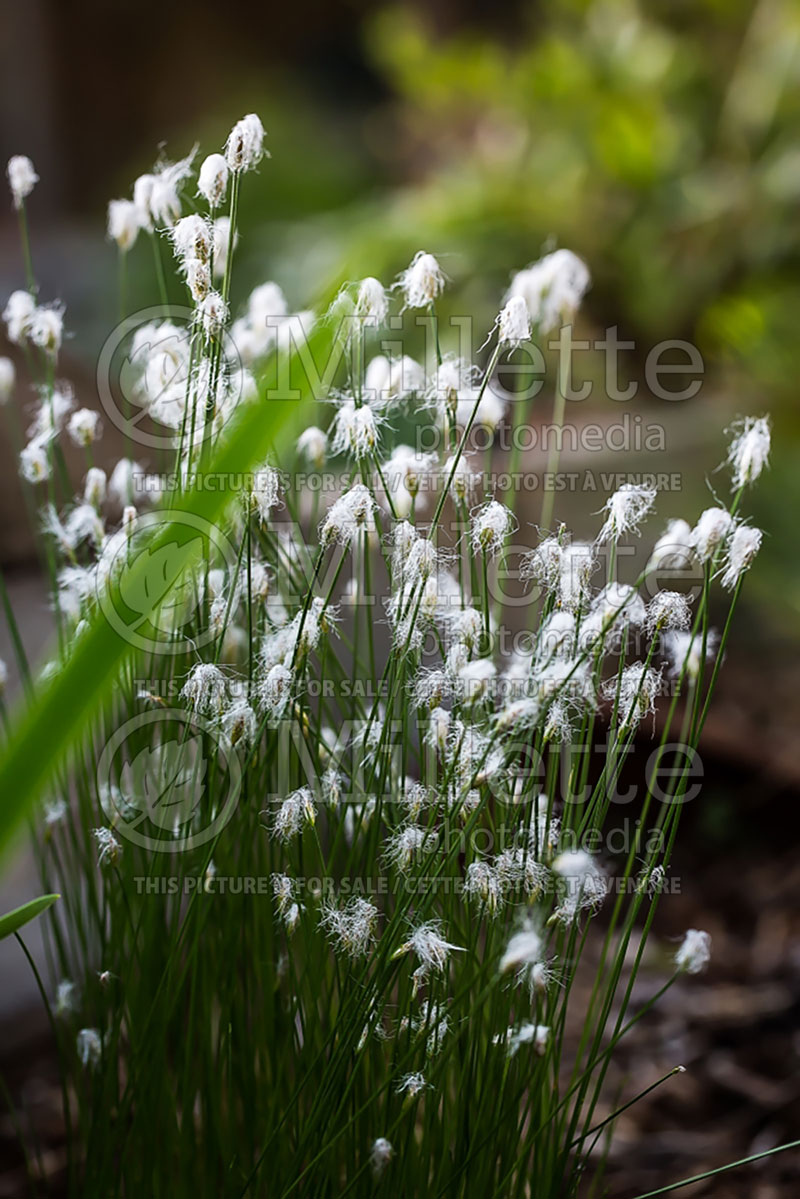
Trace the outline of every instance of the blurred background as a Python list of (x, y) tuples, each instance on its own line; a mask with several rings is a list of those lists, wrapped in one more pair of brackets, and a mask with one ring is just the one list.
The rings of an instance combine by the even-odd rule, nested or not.
[[(28, 0), (5, 6), (0, 35), (0, 159), (28, 153), (42, 178), (28, 205), (41, 298), (65, 301), (69, 331), (60, 369), (91, 407), (93, 369), (116, 305), (116, 248), (105, 240), (105, 208), (164, 152), (177, 160), (199, 143), (203, 154), (220, 147), (234, 121), (251, 110), (263, 117), (272, 156), (246, 184), (233, 306), (259, 281), (278, 280), (294, 309), (306, 306), (336, 277), (374, 273), (388, 283), (420, 247), (436, 253), (454, 284), (445, 302), (489, 329), (511, 274), (556, 246), (568, 246), (588, 262), (594, 280), (579, 320), (578, 336), (595, 337), (612, 324), (635, 348), (624, 356), (623, 378), (641, 383), (635, 401), (615, 406), (599, 392), (567, 413), (574, 422), (619, 420), (621, 407), (665, 428), (664, 454), (562, 462), (564, 468), (680, 470), (683, 486), (658, 504), (660, 517), (694, 515), (729, 484), (712, 471), (724, 457), (723, 429), (740, 414), (771, 414), (774, 458), (746, 506), (768, 535), (746, 590), (704, 744), (706, 789), (687, 820), (683, 895), (664, 916), (668, 935), (693, 922), (715, 936), (715, 968), (683, 1022), (682, 1061), (693, 1069), (680, 1100), (658, 1099), (621, 1124), (622, 1153), (610, 1162), (611, 1193), (620, 1195), (799, 1135), (800, 861), (796, 852), (800, 782), (800, 664), (797, 647), (800, 600), (800, 414), (796, 395), (800, 350), (800, 8), (794, 0), (561, 0), (491, 6), (472, 0), (324, 3), (319, 0), (264, 6), (232, 0), (223, 4)], [(50, 622), (10, 442), (0, 418), (0, 559), (35, 657)], [(670, 403), (648, 394), (642, 371), (650, 347), (676, 337), (696, 344), (706, 364), (702, 391), (690, 401)], [(798, 1176), (788, 1154), (736, 1181), (689, 1193), (795, 1195)], [(14, 212), (0, 203), (0, 296), (24, 283)], [(152, 263), (142, 238), (131, 255), (130, 308), (153, 301)], [(595, 505), (581, 495), (558, 501), (557, 513), (583, 533), (596, 527)], [(8, 989), (5, 1008), (32, 1002), (26, 981)], [(11, 658), (3, 628), (0, 657)]]

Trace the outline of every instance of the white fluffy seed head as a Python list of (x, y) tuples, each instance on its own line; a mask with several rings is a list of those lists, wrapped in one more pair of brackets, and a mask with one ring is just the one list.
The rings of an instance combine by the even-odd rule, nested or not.
[(35, 484), (45, 481), (50, 477), (51, 472), (49, 455), (45, 444), (39, 440), (33, 440), (20, 452), (20, 473), (27, 482)]
[(403, 293), (406, 307), (413, 308), (422, 308), (433, 302), (445, 285), (446, 278), (438, 262), (434, 256), (424, 251), (418, 251), (408, 268), (399, 277), (398, 284)]
[(333, 454), (348, 452), (358, 459), (372, 454), (378, 444), (378, 420), (374, 410), (368, 405), (357, 406), (353, 400), (346, 400), (338, 407), (333, 424), (333, 435), (331, 447)]
[(15, 209), (20, 209), (24, 200), (32, 191), (39, 178), (35, 171), (32, 161), (24, 155), (15, 155), (10, 158), (7, 165), (7, 175)]
[(386, 292), (383, 286), (377, 278), (368, 276), (363, 279), (359, 285), (356, 301), (356, 315), (360, 317), (366, 325), (377, 327), (384, 323), (387, 315), (389, 306)]
[(248, 114), (233, 127), (226, 143), (225, 152), (226, 161), (229, 169), (234, 172), (246, 171), (254, 168), (265, 154), (264, 145), (265, 131), (257, 114)]
[(530, 339), (531, 333), (528, 308), (524, 299), (520, 296), (512, 296), (507, 302), (499, 314), (497, 321), (498, 335), (500, 344), (515, 348)]
[(259, 688), (259, 697), (266, 713), (273, 719), (280, 719), (286, 711), (292, 697), (293, 681), (293, 675), (291, 670), (285, 663), (279, 662), (270, 668)]
[(211, 290), (200, 303), (198, 307), (199, 318), (205, 335), (208, 340), (218, 339), (228, 318), (228, 307), (220, 293)]
[(590, 579), (597, 563), (594, 547), (590, 543), (574, 542), (562, 548), (559, 563), (558, 592), (561, 603), (567, 610), (573, 610), (583, 604), (588, 596)]
[(547, 255), (537, 262), (514, 275), (508, 294), (508, 298), (518, 297), (523, 299), (532, 321), (540, 334), (545, 334), (572, 318), (590, 284), (590, 274), (584, 262), (569, 250), (560, 249)]
[(728, 461), (732, 468), (733, 489), (737, 490), (756, 481), (768, 463), (771, 439), (769, 422), (766, 417), (757, 418), (748, 417), (734, 426), (733, 431), (735, 435), (729, 448)]
[(107, 479), (106, 472), (100, 468), (92, 467), (87, 471), (84, 486), (84, 499), (87, 504), (91, 504), (94, 508), (98, 508), (105, 502), (107, 487)]
[(503, 899), (502, 885), (495, 869), (489, 862), (478, 860), (469, 864), (465, 877), (464, 890), (465, 894), (476, 900), (490, 915), (494, 916), (499, 912)]
[(613, 701), (619, 695), (619, 717), (621, 728), (628, 729), (634, 727), (639, 721), (655, 712), (655, 702), (661, 691), (661, 671), (640, 662), (635, 662), (624, 668), (619, 680), (612, 678), (608, 680), (605, 686), (605, 695)]
[(509, 1030), (507, 1050), (509, 1057), (514, 1056), (523, 1046), (530, 1045), (538, 1056), (543, 1056), (546, 1051), (550, 1035), (550, 1028), (544, 1025), (525, 1022), (517, 1028)]
[(16, 370), (13, 361), (7, 357), (0, 357), (0, 405), (6, 404), (10, 398), (14, 389), (16, 378)]
[(76, 1046), (79, 1060), (84, 1068), (95, 1069), (99, 1067), (102, 1059), (103, 1048), (102, 1037), (97, 1028), (84, 1028), (77, 1033)]
[(181, 697), (187, 700), (195, 711), (215, 715), (221, 713), (226, 701), (227, 686), (225, 676), (213, 663), (199, 663), (192, 668), (180, 693)]
[(409, 951), (414, 953), (424, 971), (443, 972), (447, 965), (451, 951), (462, 951), (462, 947), (454, 945), (446, 941), (442, 934), (440, 921), (433, 920), (424, 923), (413, 930), (410, 937), (393, 956), (397, 957)]
[(512, 511), (497, 500), (490, 500), (480, 508), (474, 516), (472, 526), (472, 545), (476, 553), (485, 553), (491, 557), (500, 552), (507, 536), (514, 529), (514, 519)]
[(201, 165), (198, 175), (198, 191), (206, 200), (212, 210), (220, 207), (225, 198), (228, 182), (229, 170), (225, 157), (217, 152), (206, 157)]
[(692, 545), (695, 552), (703, 563), (712, 558), (727, 538), (733, 525), (733, 519), (727, 509), (720, 507), (715, 507), (704, 510), (692, 532)]
[(140, 226), (139, 215), (135, 202), (124, 199), (118, 199), (109, 201), (107, 216), (107, 232), (109, 239), (114, 241), (122, 252), (127, 252), (132, 248), (137, 238)]
[(646, 625), (651, 634), (658, 632), (667, 632), (688, 630), (691, 620), (691, 615), (688, 598), (684, 594), (672, 591), (659, 591), (650, 601), (647, 607)]
[(606, 630), (641, 626), (645, 621), (646, 614), (644, 602), (635, 588), (630, 585), (613, 582), (606, 585), (597, 596), (592, 606), (591, 614), (597, 616), (601, 630)]
[(509, 941), (500, 963), (500, 973), (505, 973), (511, 971), (518, 971), (536, 964), (542, 959), (543, 945), (541, 935), (532, 925), (528, 924), (513, 934)]
[(315, 426), (311, 426), (303, 430), (297, 440), (297, 451), (299, 455), (303, 456), (314, 465), (320, 469), (324, 464), (328, 443), (327, 433)]
[(101, 423), (99, 413), (86, 408), (82, 408), (75, 411), (70, 415), (67, 425), (68, 434), (75, 444), (85, 448), (97, 441), (101, 432)]
[(332, 505), (321, 524), (319, 532), (321, 546), (326, 546), (335, 543), (348, 547), (358, 533), (371, 530), (374, 517), (374, 501), (368, 488), (360, 483), (353, 486)]
[(383, 1173), (390, 1161), (394, 1153), (393, 1147), (390, 1141), (384, 1137), (378, 1137), (372, 1144), (370, 1152), (370, 1162), (373, 1172), (376, 1177), (380, 1177)]
[(694, 551), (691, 526), (682, 519), (669, 520), (666, 530), (656, 542), (648, 563), (648, 571), (665, 570), (683, 571), (690, 565)]
[(257, 511), (261, 525), (266, 523), (272, 510), (280, 503), (280, 473), (267, 463), (253, 473), (250, 497), (252, 507)]
[(379, 909), (374, 904), (360, 897), (353, 897), (341, 909), (330, 902), (323, 907), (320, 918), (320, 924), (333, 942), (335, 947), (353, 959), (365, 956), (369, 951), (374, 941)]
[(710, 960), (711, 952), (711, 936), (703, 930), (689, 929), (685, 934), (682, 942), (674, 957), (677, 969), (693, 975), (700, 973), (706, 968)]
[(562, 880), (563, 896), (554, 916), (556, 920), (569, 921), (575, 918), (582, 910), (594, 910), (601, 904), (606, 894), (606, 881), (603, 872), (589, 853), (583, 850), (569, 850), (558, 855), (553, 863), (553, 871)]
[(92, 834), (98, 847), (98, 865), (115, 865), (121, 853), (121, 845), (109, 828), (103, 826), (92, 830)]
[(316, 820), (316, 809), (311, 792), (308, 787), (302, 787), (288, 796), (281, 804), (274, 818), (273, 825), (273, 833), (280, 840), (285, 843), (300, 833), (306, 824), (314, 825)]
[(722, 585), (727, 589), (733, 589), (739, 581), (742, 575), (751, 565), (760, 548), (763, 536), (761, 530), (745, 525), (738, 525), (730, 538), (727, 548), (725, 568), (722, 577)]
[(36, 307), (35, 300), (28, 291), (16, 290), (10, 295), (3, 312), (3, 319), (6, 324), (8, 338), (13, 344), (20, 345), (27, 339), (30, 321)]
[(176, 255), (185, 263), (194, 259), (207, 263), (210, 256), (212, 245), (212, 229), (208, 222), (197, 214), (190, 214), (175, 222), (170, 233)]
[(604, 509), (607, 513), (606, 520), (598, 536), (598, 542), (618, 541), (620, 537), (629, 533), (638, 534), (640, 523), (653, 507), (657, 493), (655, 489), (640, 485), (626, 483), (608, 499)]
[(29, 319), (26, 332), (31, 343), (42, 349), (49, 357), (54, 358), (58, 355), (61, 345), (63, 336), (63, 309), (57, 305), (50, 305), (35, 308)]

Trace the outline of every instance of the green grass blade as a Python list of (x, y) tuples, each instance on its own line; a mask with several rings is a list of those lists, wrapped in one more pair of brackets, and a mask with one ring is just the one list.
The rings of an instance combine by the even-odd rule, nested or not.
[(58, 894), (48, 894), (32, 900), (10, 911), (0, 918), (0, 940), (10, 936), (49, 908), (61, 896)]
[[(99, 611), (80, 640), (65, 668), (46, 683), (16, 721), (0, 761), (0, 851), (8, 844), (29, 806), (40, 795), (70, 750), (79, 744), (92, 719), (105, 702), (123, 665), (137, 653)], [(175, 506), (176, 511), (189, 513), (213, 524), (220, 520), (241, 487), (241, 476), (262, 462), (274, 447), (280, 455), (298, 429), (309, 394), (309, 381), (292, 369), (292, 383), (301, 398), (281, 398), (274, 387), (266, 400), (263, 393), (240, 410), (208, 463), (204, 477), (214, 476), (215, 487), (190, 486)], [(331, 340), (329, 329), (323, 326), (309, 338), (308, 347), (316, 362), (324, 362)], [(148, 555), (140, 554), (127, 576), (131, 585), (147, 593)], [(193, 538), (173, 560), (175, 579), (197, 554), (199, 539)], [(149, 547), (152, 554), (175, 542), (175, 529), (168, 524), (153, 539)], [(167, 597), (161, 594), (143, 616), (151, 616)], [(294, 354), (291, 369), (300, 357)]]

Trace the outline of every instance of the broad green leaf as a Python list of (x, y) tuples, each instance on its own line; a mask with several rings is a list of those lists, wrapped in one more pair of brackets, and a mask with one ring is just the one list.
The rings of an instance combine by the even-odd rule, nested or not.
[(0, 940), (10, 936), (49, 908), (61, 896), (58, 894), (48, 894), (32, 900), (12, 910), (0, 918)]
[[(16, 719), (0, 761), (0, 849), (5, 847), (28, 809), (85, 734), (92, 719), (102, 707), (124, 664), (138, 653), (99, 611), (76, 645), (66, 666), (40, 687), (31, 703)], [(280, 455), (297, 435), (303, 419), (304, 400), (309, 398), (313, 387), (299, 367), (300, 352), (292, 354), (291, 392), (282, 396), (275, 384), (268, 399), (261, 395), (236, 412), (204, 469), (217, 480), (214, 488), (192, 485), (180, 498), (174, 508), (213, 524), (221, 520), (241, 485), (242, 476), (262, 462), (273, 449)], [(198, 559), (203, 538), (196, 538), (178, 547), (169, 566), (175, 580)], [(322, 324), (311, 334), (306, 349), (315, 361), (324, 365), (332, 343), (331, 327)], [(148, 593), (148, 555), (140, 555), (131, 568), (127, 585), (137, 597)], [(167, 523), (150, 545), (153, 555), (175, 542), (175, 530)], [(150, 619), (160, 604), (155, 599), (150, 610), (136, 619)]]

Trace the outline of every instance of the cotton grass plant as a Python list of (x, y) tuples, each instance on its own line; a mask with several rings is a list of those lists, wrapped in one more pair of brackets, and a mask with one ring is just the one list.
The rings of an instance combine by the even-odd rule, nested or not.
[[(763, 418), (738, 425), (730, 447), (731, 499), (656, 529), (654, 490), (627, 484), (606, 500), (593, 541), (575, 540), (547, 501), (537, 523), (502, 494), (472, 448), (475, 428), (494, 430), (509, 413), (495, 370), (521, 344), (571, 321), (590, 282), (587, 266), (563, 250), (516, 274), (476, 363), (452, 356), (437, 319), (437, 297), (451, 284), (434, 255), (420, 250), (392, 287), (372, 277), (343, 286), (330, 303), (294, 315), (279, 284), (265, 281), (239, 311), (232, 302), (240, 188), (266, 155), (261, 121), (250, 115), (235, 126), (222, 153), (159, 164), (109, 207), (108, 233), (118, 246), (124, 319), (126, 257), (151, 242), (154, 295), (164, 314), (133, 331), (128, 346), (137, 381), (131, 402), (167, 434), (164, 447), (121, 459), (108, 474), (96, 464), (101, 414), (78, 404), (58, 373), (65, 313), (37, 295), (24, 204), (38, 178), (27, 159), (8, 164), (30, 278), (5, 306), (7, 337), (25, 354), (37, 396), (32, 417), (9, 360), (0, 369), (3, 399), (27, 431), (19, 468), (38, 518), (58, 643), (37, 682), (7, 609), (28, 695), (56, 684), (97, 629), (122, 609), (135, 615), (113, 694), (58, 768), (33, 819), (43, 885), (63, 896), (48, 925), (48, 978), (41, 980), (62, 1068), (70, 1193), (89, 1195), (571, 1195), (600, 1176), (617, 1113), (680, 1071), (635, 1080), (621, 1098), (605, 1085), (616, 1047), (668, 988), (689, 986), (710, 959), (709, 935), (691, 928), (679, 946), (649, 947), (661, 965), (648, 1000), (639, 999), (656, 910), (666, 891), (684, 796), (741, 588), (762, 537), (747, 521), (745, 498), (769, 458), (769, 427)], [(190, 570), (169, 571), (166, 549), (246, 410), (272, 413), (265, 391), (314, 339), (323, 330), (339, 361), (296, 443), (293, 459), (241, 460), (235, 498)], [(614, 817), (613, 792), (633, 743), (655, 734), (655, 749), (640, 785), (636, 832), (620, 859), (598, 849)], [(435, 333), (432, 362), (381, 352), (381, 336), (395, 313), (428, 318)], [(526, 636), (509, 649), (499, 571), (510, 566), (512, 537), (526, 597)], [(649, 536), (653, 548), (637, 578), (620, 579), (618, 545)], [(166, 302), (168, 269), (181, 278), (192, 318), (175, 324)], [(70, 480), (62, 448), (67, 437), (85, 453), (85, 477)], [(422, 452), (398, 438), (401, 423), (408, 439), (435, 425), (439, 448)], [(600, 765), (576, 751), (603, 730), (608, 742)], [(666, 786), (659, 770), (676, 741), (686, 748)], [(108, 756), (117, 731), (132, 727), (121, 757)], [(721, 594), (727, 608), (720, 633), (709, 622)], [(554, 419), (564, 420), (564, 387), (557, 388)], [(29, 1145), (31, 1177), (43, 1169)]]

